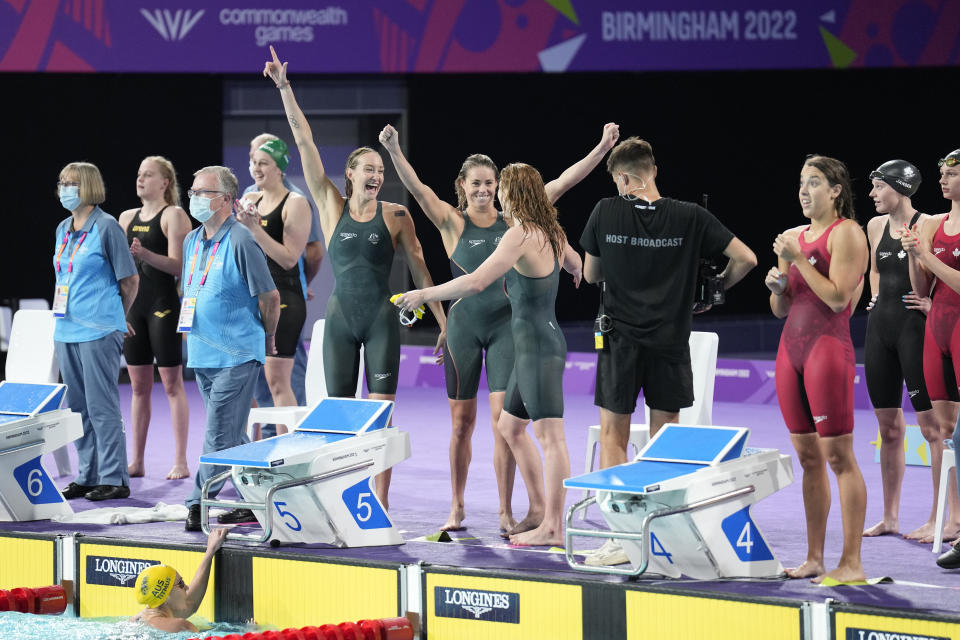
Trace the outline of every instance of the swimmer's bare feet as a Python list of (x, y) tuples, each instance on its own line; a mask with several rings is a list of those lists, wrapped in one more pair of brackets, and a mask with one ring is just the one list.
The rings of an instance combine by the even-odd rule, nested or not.
[(511, 513), (501, 513), (499, 518), (500, 522), (499, 528), (501, 533), (506, 533), (510, 531), (516, 527), (517, 523), (515, 519)]
[(784, 569), (788, 577), (793, 579), (808, 578), (814, 578), (824, 574), (825, 569), (822, 563), (808, 560), (797, 567)]
[(867, 529), (862, 533), (863, 537), (873, 537), (899, 533), (898, 524), (896, 520), (884, 520)]
[(441, 527), (440, 531), (459, 531), (463, 530), (462, 522), (465, 517), (465, 513), (463, 507), (453, 507), (445, 524)]
[(187, 478), (191, 475), (189, 469), (186, 463), (176, 463), (167, 474), (166, 479), (170, 480)]
[(524, 532), (511, 535), (509, 539), (512, 545), (523, 546), (563, 546), (564, 542), (561, 529), (553, 526), (543, 523), (534, 529)]
[(142, 461), (138, 462), (135, 462), (128, 465), (128, 473), (129, 477), (144, 477), (145, 473), (144, 465)]
[(839, 566), (835, 569), (827, 573), (814, 578), (810, 581), (816, 584), (821, 583), (827, 576), (839, 582), (844, 583), (862, 581), (866, 579), (862, 566), (858, 564), (854, 566)]
[(525, 518), (510, 529), (501, 534), (501, 537), (506, 538), (538, 528), (543, 520), (543, 513), (539, 513), (529, 512)]
[(934, 525), (934, 521), (930, 520), (918, 528), (904, 536), (907, 539), (923, 541), (924, 538), (929, 538), (932, 543), (932, 538)]
[[(955, 539), (960, 537), (960, 525), (953, 523), (945, 523), (942, 536), (944, 541)], [(934, 537), (932, 528), (929, 535), (919, 539), (919, 542), (923, 544), (932, 544)]]

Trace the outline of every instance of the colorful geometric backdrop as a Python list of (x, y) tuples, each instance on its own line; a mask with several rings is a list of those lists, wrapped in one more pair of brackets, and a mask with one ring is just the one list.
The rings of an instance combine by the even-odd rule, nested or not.
[(272, 43), (295, 72), (340, 73), (533, 72), (750, 69), (956, 65), (960, 60), (960, 2), (949, 0), (330, 0), (219, 0), (0, 0), (0, 71), (250, 73), (261, 69)]

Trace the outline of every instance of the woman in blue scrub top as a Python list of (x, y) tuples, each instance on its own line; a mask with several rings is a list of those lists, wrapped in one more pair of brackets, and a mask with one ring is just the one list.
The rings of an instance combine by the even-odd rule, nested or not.
[(129, 497), (129, 481), (123, 424), (120, 410), (117, 383), (123, 337), (129, 329), (124, 316), (137, 295), (139, 280), (123, 231), (115, 218), (105, 213), (99, 206), (105, 199), (105, 188), (99, 169), (92, 163), (79, 162), (66, 165), (61, 172), (57, 186), (60, 204), (72, 214), (59, 224), (56, 232), (53, 259), (56, 281), (53, 310), (56, 317), (55, 348), (63, 381), (67, 386), (67, 406), (82, 416), (84, 434), (76, 443), (79, 462), (78, 475), (62, 493), (66, 499), (84, 497), (92, 502)]

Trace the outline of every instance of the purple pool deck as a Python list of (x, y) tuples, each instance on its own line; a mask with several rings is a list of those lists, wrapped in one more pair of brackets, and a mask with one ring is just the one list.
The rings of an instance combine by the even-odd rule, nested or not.
[[(544, 549), (523, 550), (509, 547), (498, 537), (497, 495), (492, 466), (492, 441), (486, 392), (483, 388), (478, 399), (478, 422), (473, 439), (473, 459), (467, 484), (465, 530), (454, 533), (453, 543), (433, 543), (416, 539), (437, 531), (449, 512), (450, 489), (448, 460), (449, 412), (439, 367), (427, 363), (424, 348), (404, 347), (405, 361), (393, 423), (410, 433), (412, 457), (394, 468), (389, 510), (408, 542), (403, 546), (362, 549), (284, 547), (282, 552), (407, 563), (422, 561), (437, 565), (530, 572), (571, 580), (595, 579), (592, 575), (569, 570), (562, 554)], [(890, 576), (895, 582), (876, 586), (827, 588), (811, 585), (808, 580), (720, 581), (665, 580), (643, 577), (641, 583), (697, 591), (717, 591), (748, 596), (822, 601), (829, 598), (841, 602), (960, 616), (960, 573), (938, 569), (931, 548), (894, 535), (863, 540), (863, 563), (868, 577)], [(792, 454), (792, 446), (775, 402), (763, 391), (771, 364), (758, 361), (719, 361), (714, 424), (751, 428), (749, 445), (776, 448)], [(114, 506), (153, 506), (158, 502), (181, 503), (192, 487), (193, 479), (170, 481), (163, 479), (172, 463), (173, 448), (168, 405), (160, 383), (153, 392), (153, 420), (149, 435), (146, 477), (131, 479), (131, 497)], [(806, 548), (799, 465), (794, 461), (795, 483), (754, 506), (754, 517), (783, 566), (793, 566), (803, 561)], [(588, 426), (598, 422), (598, 410), (593, 405), (593, 354), (570, 354), (565, 382), (565, 428), (573, 475), (582, 472)], [(80, 533), (148, 542), (202, 544), (203, 534), (184, 532), (182, 522), (116, 526), (41, 522), (0, 524), (0, 530), (42, 533)], [(855, 449), (868, 489), (867, 526), (879, 520), (882, 506), (879, 465), (874, 463), (876, 420), (869, 408), (856, 410)], [(911, 530), (927, 520), (933, 500), (929, 468), (908, 466), (904, 477), (900, 518), (902, 530)], [(187, 381), (191, 421), (188, 456), (194, 462), (200, 454), (204, 413), (195, 383)], [(826, 542), (827, 566), (835, 566), (841, 547), (841, 523), (835, 479), (831, 476), (833, 497)], [(519, 473), (514, 494), (514, 515), (521, 518), (526, 509), (526, 495)], [(125, 421), (129, 425), (130, 386), (119, 386)], [(76, 510), (105, 506), (80, 500), (72, 502)], [(579, 500), (579, 492), (569, 492), (567, 505)], [(914, 423), (911, 410), (907, 410), (907, 423)], [(594, 522), (601, 521), (596, 511), (590, 513)], [(620, 580), (597, 575), (596, 580)], [(751, 389), (743, 385), (754, 376)], [(64, 486), (71, 478), (58, 479)], [(642, 412), (633, 420), (642, 422)]]

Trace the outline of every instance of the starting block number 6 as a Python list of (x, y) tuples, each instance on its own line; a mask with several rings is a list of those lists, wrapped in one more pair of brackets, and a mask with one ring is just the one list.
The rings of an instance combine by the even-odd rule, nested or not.
[(44, 470), (40, 463), (40, 456), (30, 460), (14, 469), (13, 474), (18, 484), (30, 503), (36, 505), (63, 502), (62, 496)]

